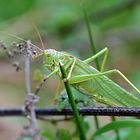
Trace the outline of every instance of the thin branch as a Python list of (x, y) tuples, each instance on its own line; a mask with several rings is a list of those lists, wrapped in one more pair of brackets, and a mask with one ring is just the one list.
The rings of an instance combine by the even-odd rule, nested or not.
[(30, 41), (27, 41), (27, 49), (26, 47), (27, 55), (26, 52), (24, 56), (25, 64), (25, 77), (26, 89), (27, 97), (26, 95), (25, 106), (25, 110), (27, 113), (28, 119), (29, 117), (30, 124), (27, 128), (26, 126), (24, 131), (25, 135), (29, 135), (29, 136), (33, 137), (34, 140), (40, 140), (39, 132), (37, 123), (36, 114), (34, 110), (34, 106), (38, 101), (39, 100), (37, 96), (35, 94), (31, 93), (30, 75), (30, 58), (28, 54), (28, 48), (30, 48)]
[(29, 95), (31, 92), (30, 79), (30, 62), (29, 57), (25, 56), (24, 58), (25, 64), (25, 79), (26, 89), (26, 93)]
[[(100, 116), (140, 116), (140, 108), (136, 107), (83, 107), (78, 109), (80, 115), (89, 116), (95, 116), (93, 115)], [(34, 108), (36, 115), (43, 116), (62, 116), (66, 115), (73, 116), (73, 112), (71, 108), (67, 108), (60, 111), (59, 111), (55, 108)], [(14, 116), (25, 116), (25, 110), (22, 108), (0, 108), (0, 117), (4, 117), (5, 116), (9, 117)]]

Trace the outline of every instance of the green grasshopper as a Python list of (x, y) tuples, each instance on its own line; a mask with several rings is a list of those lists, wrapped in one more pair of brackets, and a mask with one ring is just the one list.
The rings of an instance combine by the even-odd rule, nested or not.
[[(88, 96), (101, 103), (111, 106), (116, 106), (139, 107), (140, 105), (140, 91), (123, 75), (120, 71), (115, 69), (103, 72), (104, 67), (107, 59), (108, 53), (108, 48), (105, 48), (97, 53), (97, 54), (83, 61), (68, 53), (64, 52), (57, 51), (53, 49), (41, 49), (36, 46), (32, 44), (29, 44), (36, 49), (34, 51), (33, 48), (30, 52), (31, 57), (34, 58), (41, 56), (44, 58), (43, 66), (52, 72), (44, 78), (36, 91), (36, 93), (39, 91), (48, 78), (55, 74), (59, 76), (61, 80), (69, 80), (70, 85), (82, 93)], [(106, 76), (106, 75), (113, 74), (113, 73), (117, 73), (118, 74), (134, 89), (138, 92), (134, 94), (130, 93), (121, 87)], [(100, 55), (104, 55), (101, 67), (101, 71), (99, 71), (90, 65), (90, 63), (94, 61), (97, 57), (102, 56)], [(60, 70), (59, 63), (63, 64), (64, 69), (66, 70), (67, 74), (68, 75), (66, 79), (62, 79), (61, 71)]]
[[(108, 50), (109, 49), (105, 48), (99, 52), (95, 55), (83, 61), (66, 52), (59, 52), (53, 49), (42, 50), (42, 51), (39, 55), (33, 54), (32, 57), (35, 58), (41, 55), (43, 56), (44, 60), (44, 67), (48, 68), (48, 70), (52, 71), (50, 74), (45, 77), (39, 87), (41, 87), (46, 80), (53, 75), (56, 74), (62, 79), (62, 77), (59, 66), (60, 61), (66, 71), (68, 76), (65, 80), (69, 80), (70, 85), (71, 85), (76, 89), (82, 93), (88, 96), (90, 96), (97, 101), (111, 106), (126, 106), (130, 107), (133, 106), (137, 107), (140, 106), (140, 91), (123, 75), (120, 71), (115, 69), (104, 72), (103, 73), (104, 66), (107, 58), (108, 52)], [(113, 73), (117, 73), (133, 88), (137, 91), (137, 94), (134, 94), (130, 93), (111, 80), (105, 75), (111, 74)], [(101, 68), (101, 72), (100, 72), (90, 65), (88, 64), (91, 62), (95, 60), (95, 59), (104, 54), (104, 58), (103, 59)]]

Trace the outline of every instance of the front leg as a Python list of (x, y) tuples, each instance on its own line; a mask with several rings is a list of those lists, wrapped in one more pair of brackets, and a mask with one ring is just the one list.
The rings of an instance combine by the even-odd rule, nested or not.
[(58, 69), (59, 68), (56, 69), (51, 73), (43, 78), (42, 82), (38, 85), (34, 93), (37, 94), (38, 94), (38, 93), (45, 83), (47, 79), (51, 77), (53, 74), (57, 73)]

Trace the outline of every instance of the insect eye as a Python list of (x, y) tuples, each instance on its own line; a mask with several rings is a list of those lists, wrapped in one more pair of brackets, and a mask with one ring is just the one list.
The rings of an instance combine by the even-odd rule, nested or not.
[(65, 97), (60, 98), (63, 100), (65, 100)]
[(35, 51), (33, 51), (33, 54), (36, 55), (38, 53)]

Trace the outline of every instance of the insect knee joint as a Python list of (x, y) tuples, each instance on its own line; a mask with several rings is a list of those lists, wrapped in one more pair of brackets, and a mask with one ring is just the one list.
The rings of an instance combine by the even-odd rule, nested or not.
[(109, 49), (106, 47), (103, 49), (108, 52), (109, 52)]
[(44, 81), (42, 82), (44, 82), (48, 79), (46, 78), (42, 80)]
[(63, 80), (64, 82), (68, 82), (66, 81), (69, 79), (65, 78)]
[(120, 71), (116, 69), (114, 69), (114, 73), (120, 73)]

